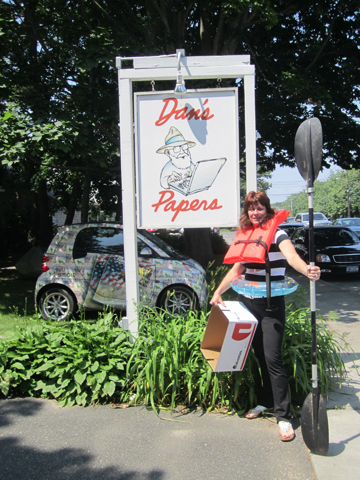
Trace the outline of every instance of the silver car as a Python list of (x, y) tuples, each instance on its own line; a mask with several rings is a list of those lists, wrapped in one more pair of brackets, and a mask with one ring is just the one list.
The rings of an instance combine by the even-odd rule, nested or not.
[(350, 228), (360, 239), (360, 218), (341, 218), (334, 221), (334, 225), (338, 225)]
[[(319, 212), (314, 212), (313, 216), (314, 224), (315, 225), (331, 225), (332, 223), (323, 213)], [(308, 226), (309, 224), (309, 214), (308, 212), (304, 212), (302, 213), (298, 213), (295, 218), (295, 221), (298, 222), (302, 223), (303, 225)]]
[[(89, 309), (101, 310), (108, 305), (121, 310), (125, 305), (124, 239), (121, 225), (111, 223), (89, 224), (63, 226), (56, 234), (43, 259), (43, 272), (38, 279), (35, 288), (35, 300), (44, 319), (65, 320), (75, 313), (79, 306)], [(185, 313), (189, 310), (204, 307), (207, 295), (207, 289), (204, 269), (195, 261), (182, 255), (156, 236), (144, 230), (138, 230), (137, 237), (140, 304), (164, 309), (171, 313)]]

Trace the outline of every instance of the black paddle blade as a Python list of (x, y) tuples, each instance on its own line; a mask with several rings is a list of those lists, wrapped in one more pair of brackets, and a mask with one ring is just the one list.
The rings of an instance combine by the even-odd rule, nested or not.
[(314, 182), (318, 176), (321, 165), (322, 157), (323, 139), (321, 122), (318, 118), (314, 117), (301, 122), (295, 137), (295, 158), (299, 172), (305, 181), (312, 187)]
[[(311, 392), (306, 398), (302, 408), (301, 417), (301, 428), (304, 441), (306, 445), (312, 453), (325, 456), (327, 454), (329, 446), (329, 437), (328, 420), (326, 408), (326, 401), (323, 396), (315, 395)], [(315, 401), (315, 409), (318, 411), (314, 411), (314, 403)]]

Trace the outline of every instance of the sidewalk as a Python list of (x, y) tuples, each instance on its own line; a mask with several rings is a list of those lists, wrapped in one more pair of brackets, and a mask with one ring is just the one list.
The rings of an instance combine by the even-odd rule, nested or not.
[[(326, 457), (312, 455), (312, 461), (319, 480), (337, 480), (342, 477), (351, 480), (360, 479), (360, 463), (359, 459), (360, 445), (360, 297), (359, 293), (360, 285), (355, 284), (360, 281), (346, 282), (341, 286), (335, 285), (330, 281), (324, 281), (318, 282), (317, 307), (323, 315), (332, 310), (337, 312), (340, 317), (337, 322), (329, 320), (328, 327), (343, 336), (355, 353), (344, 353), (343, 358), (346, 368), (347, 374), (343, 384), (330, 394), (327, 406), (330, 437), (329, 451)], [(325, 288), (327, 292), (327, 301), (324, 297)]]
[(122, 409), (109, 406), (60, 408), (52, 401), (26, 398), (0, 401), (0, 451), (1, 477), (5, 480), (126, 480), (212, 480), (235, 479), (268, 480), (273, 479), (316, 480), (313, 466), (298, 429), (296, 440), (283, 444), (278, 437), (278, 428), (273, 419), (250, 421), (244, 418), (196, 411), (183, 415), (160, 412), (162, 420), (153, 412), (140, 407)]

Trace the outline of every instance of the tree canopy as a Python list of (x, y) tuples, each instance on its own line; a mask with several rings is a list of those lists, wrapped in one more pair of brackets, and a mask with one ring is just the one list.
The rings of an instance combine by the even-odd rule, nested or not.
[[(359, 87), (360, 83), (359, 54), (360, 4), (354, 0), (279, 0), (228, 0), (142, 0), (0, 0), (0, 116), (0, 152), (3, 165), (21, 170), (33, 191), (38, 192), (41, 184), (52, 191), (59, 202), (68, 211), (70, 198), (83, 203), (84, 219), (87, 213), (89, 200), (95, 196), (110, 210), (119, 209), (120, 187), (117, 82), (114, 57), (176, 53), (176, 48), (185, 48), (187, 55), (216, 55), (249, 54), (256, 69), (256, 89), (257, 147), (259, 168), (265, 171), (272, 171), (277, 164), (294, 166), (293, 144), (297, 127), (306, 117), (317, 116), (322, 122), (324, 134), (324, 166), (336, 164), (346, 169), (360, 167)], [(136, 90), (149, 90), (151, 85), (136, 84)], [(223, 86), (236, 83), (224, 80)], [(240, 97), (240, 111), (244, 103)]]

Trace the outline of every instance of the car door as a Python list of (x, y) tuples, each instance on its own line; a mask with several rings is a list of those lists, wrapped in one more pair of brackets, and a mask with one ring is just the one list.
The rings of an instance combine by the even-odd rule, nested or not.
[[(108, 227), (97, 227), (91, 229), (91, 241), (88, 250), (88, 255), (93, 255), (94, 259), (92, 272), (89, 284), (89, 288), (85, 306), (89, 305), (93, 302), (120, 308), (126, 304), (125, 276), (124, 251), (124, 243), (123, 230), (118, 227)], [(147, 303), (148, 293), (152, 291), (155, 277), (155, 268), (153, 258), (153, 251), (137, 236), (139, 280), (141, 299), (143, 303)]]
[(84, 307), (94, 307), (94, 303), (108, 304), (116, 306), (125, 304), (125, 283), (124, 260), (123, 233), (121, 228), (114, 226), (90, 226), (81, 230), (74, 241), (73, 257), (79, 271), (81, 271), (84, 279), (87, 285), (87, 290), (84, 302)]

